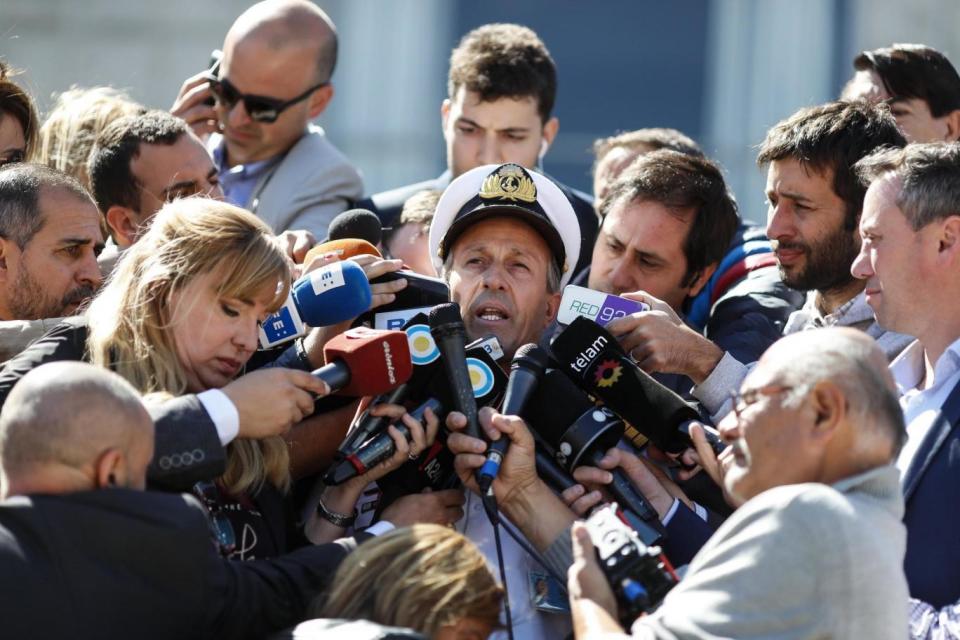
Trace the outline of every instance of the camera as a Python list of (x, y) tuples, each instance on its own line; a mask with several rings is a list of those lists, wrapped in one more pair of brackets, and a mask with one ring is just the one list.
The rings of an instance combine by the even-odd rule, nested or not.
[(662, 555), (659, 547), (645, 545), (630, 526), (619, 516), (617, 503), (613, 503), (596, 510), (585, 522), (596, 551), (600, 565), (616, 597), (620, 622), (628, 628), (637, 617), (656, 608), (678, 580), (669, 564)]

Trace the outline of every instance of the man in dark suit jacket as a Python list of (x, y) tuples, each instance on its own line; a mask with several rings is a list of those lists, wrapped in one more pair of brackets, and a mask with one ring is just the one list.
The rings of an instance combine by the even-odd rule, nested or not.
[(901, 393), (901, 403), (907, 424), (908, 441), (898, 459), (906, 505), (905, 522), (908, 534), (905, 568), (912, 598), (911, 636), (925, 637), (937, 615), (935, 610), (960, 601), (960, 520), (953, 506), (960, 503), (960, 303), (960, 167), (960, 143), (912, 144), (903, 149), (880, 152), (862, 160), (856, 167), (868, 187), (860, 227), (863, 244), (851, 272), (866, 282), (867, 299), (882, 326), (917, 337), (890, 366)]
[(220, 559), (211, 543), (209, 526), (202, 507), (188, 496), (143, 492), (147, 466), (153, 455), (153, 425), (135, 390), (118, 376), (86, 364), (62, 362), (43, 365), (26, 375), (10, 395), (0, 415), (0, 618), (5, 638), (259, 638), (300, 621), (308, 602), (325, 586), (337, 565), (355, 544), (351, 540), (305, 548), (273, 560), (241, 563)]
[[(530, 28), (509, 24), (493, 24), (480, 27), (467, 34), (452, 52), (448, 83), (448, 97), (441, 106), (442, 126), (447, 149), (447, 170), (438, 178), (376, 194), (357, 204), (378, 214), (385, 227), (397, 221), (404, 202), (417, 192), (428, 189), (444, 190), (454, 178), (476, 167), (491, 164), (513, 163), (540, 171), (541, 161), (559, 131), (559, 119), (552, 114), (556, 93), (556, 66), (543, 42)], [(574, 207), (581, 230), (581, 250), (574, 269), (575, 273), (588, 264), (598, 228), (598, 219), (590, 197), (557, 183)]]

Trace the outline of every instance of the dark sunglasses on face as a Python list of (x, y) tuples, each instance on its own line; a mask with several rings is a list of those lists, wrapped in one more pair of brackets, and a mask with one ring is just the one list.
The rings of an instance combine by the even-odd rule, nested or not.
[(207, 78), (211, 91), (216, 99), (226, 110), (231, 110), (239, 101), (243, 101), (244, 107), (247, 113), (252, 120), (263, 123), (274, 123), (281, 113), (289, 107), (306, 99), (315, 91), (327, 85), (329, 82), (322, 82), (312, 86), (298, 96), (286, 101), (274, 98), (249, 94), (242, 94), (225, 78), (211, 76)]

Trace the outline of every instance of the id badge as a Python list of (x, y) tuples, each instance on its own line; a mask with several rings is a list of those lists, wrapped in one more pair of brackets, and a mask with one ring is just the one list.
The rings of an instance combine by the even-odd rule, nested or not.
[(532, 606), (539, 611), (554, 613), (570, 613), (569, 603), (566, 593), (558, 581), (545, 572), (529, 571), (528, 576), (529, 592)]

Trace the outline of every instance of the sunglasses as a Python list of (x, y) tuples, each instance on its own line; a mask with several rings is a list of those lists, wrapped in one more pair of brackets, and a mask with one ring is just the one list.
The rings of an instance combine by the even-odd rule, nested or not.
[(274, 98), (249, 94), (242, 94), (225, 78), (218, 78), (210, 75), (207, 79), (210, 89), (218, 103), (228, 110), (232, 109), (239, 101), (243, 102), (245, 110), (252, 120), (262, 123), (274, 123), (282, 112), (291, 106), (305, 100), (315, 91), (329, 84), (325, 81), (312, 86), (298, 96), (286, 101)]

